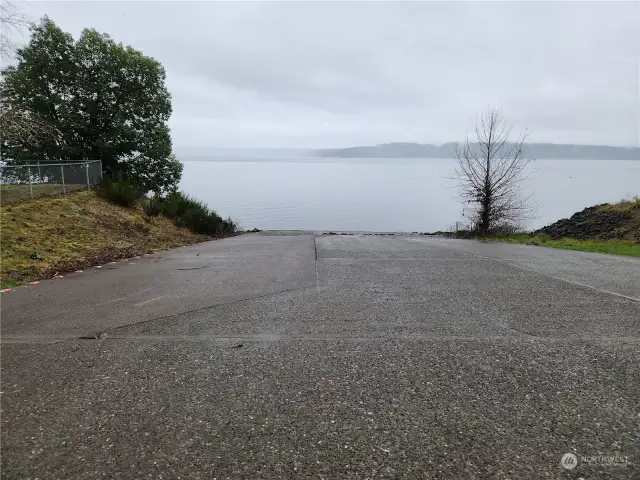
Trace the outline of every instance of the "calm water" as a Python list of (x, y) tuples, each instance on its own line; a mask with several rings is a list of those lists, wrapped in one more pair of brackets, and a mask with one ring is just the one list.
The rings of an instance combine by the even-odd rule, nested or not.
[[(464, 220), (460, 205), (455, 198), (456, 192), (447, 178), (453, 167), (453, 160), (423, 159), (244, 158), (214, 158), (209, 161), (185, 161), (181, 187), (191, 195), (206, 202), (223, 216), (232, 216), (245, 228), (280, 229), (402, 231), (433, 231), (446, 229), (457, 221)], [(577, 161), (537, 160), (531, 169), (528, 185), (539, 205), (538, 218), (529, 223), (528, 228), (536, 228), (565, 217), (594, 204), (615, 201), (640, 192), (640, 161)]]

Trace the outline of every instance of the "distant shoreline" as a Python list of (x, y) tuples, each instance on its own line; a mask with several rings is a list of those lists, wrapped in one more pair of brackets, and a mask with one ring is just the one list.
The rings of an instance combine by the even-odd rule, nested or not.
[[(178, 158), (183, 161), (224, 161), (232, 158), (237, 161), (241, 159), (263, 161), (288, 159), (298, 161), (302, 159), (324, 158), (343, 159), (453, 159), (455, 143), (439, 145), (408, 143), (391, 143), (382, 145), (327, 149), (259, 148), (223, 148), (204, 146), (178, 146), (174, 149)], [(527, 147), (527, 155), (536, 159), (545, 160), (640, 160), (640, 147), (626, 147), (540, 143), (530, 143)]]
[[(416, 164), (423, 162), (427, 163), (431, 161), (440, 161), (444, 160), (454, 162), (453, 157), (387, 157), (379, 156), (375, 157), (337, 156), (323, 156), (309, 154), (296, 157), (280, 156), (237, 156), (231, 155), (221, 156), (217, 155), (179, 156), (178, 158), (181, 162), (224, 163), (232, 162), (241, 163), (324, 163), (342, 160), (364, 161), (369, 160), (381, 163), (384, 161), (410, 161)], [(575, 158), (544, 158), (536, 157), (536, 160), (555, 161), (559, 162), (570, 161), (627, 161), (632, 162), (639, 159), (617, 159), (613, 158), (603, 159)]]
[[(354, 158), (413, 158), (434, 159), (453, 158), (456, 143), (448, 143), (440, 145), (409, 143), (390, 143), (373, 146), (365, 146), (336, 149), (325, 149), (315, 150), (309, 153), (317, 157)], [(526, 154), (534, 159), (563, 160), (640, 160), (640, 147), (622, 147), (591, 145), (557, 144), (546, 143), (528, 143)]]

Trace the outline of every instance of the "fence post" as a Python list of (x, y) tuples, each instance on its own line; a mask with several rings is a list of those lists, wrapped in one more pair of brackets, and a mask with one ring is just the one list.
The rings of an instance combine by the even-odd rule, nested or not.
[(63, 193), (66, 193), (65, 185), (64, 174), (64, 165), (61, 165), (62, 183), (62, 187)]
[(88, 161), (85, 165), (86, 174), (87, 188), (90, 189), (89, 169), (89, 164)]
[(38, 161), (38, 182), (40, 183), (42, 182), (42, 178), (40, 165), (40, 161)]
[(32, 181), (31, 180), (30, 166), (28, 166), (28, 174), (29, 180), (30, 194), (32, 199), (34, 198), (33, 195)]

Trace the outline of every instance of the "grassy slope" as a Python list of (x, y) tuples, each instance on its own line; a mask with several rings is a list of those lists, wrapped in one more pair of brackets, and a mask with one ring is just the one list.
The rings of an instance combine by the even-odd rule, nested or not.
[[(0, 185), (0, 205), (6, 205), (20, 203), (32, 199), (32, 194), (34, 199), (43, 196), (57, 195), (64, 192), (62, 184), (35, 184), (30, 187), (29, 185)], [(80, 184), (68, 184), (64, 187), (66, 192), (77, 190), (87, 189), (86, 185)]]
[(630, 230), (627, 234), (625, 239), (589, 239), (585, 240), (569, 238), (565, 238), (553, 239), (544, 235), (525, 234), (496, 237), (495, 239), (501, 241), (510, 243), (531, 244), (533, 241), (542, 246), (592, 252), (616, 254), (636, 257), (640, 257), (640, 243), (631, 238), (630, 232), (634, 232), (640, 239), (640, 198), (634, 196), (634, 199), (628, 200), (624, 200), (620, 202), (601, 206), (600, 210), (621, 211), (628, 211), (632, 213), (632, 217), (629, 223)]
[[(0, 237), (1, 249), (0, 280), (4, 287), (65, 272), (119, 258), (203, 241), (209, 238), (177, 227), (168, 219), (161, 217), (148, 217), (139, 209), (128, 209), (114, 205), (90, 192), (84, 191), (61, 196), (45, 197), (19, 204), (0, 207)], [(35, 252), (43, 258), (38, 260), (30, 259), (29, 255)]]
[(629, 256), (640, 257), (640, 244), (629, 240), (583, 240), (568, 238), (554, 239), (541, 235), (529, 235), (524, 234), (501, 237), (495, 237), (495, 240), (509, 243), (530, 244), (535, 241), (539, 246), (602, 253), (606, 253)]

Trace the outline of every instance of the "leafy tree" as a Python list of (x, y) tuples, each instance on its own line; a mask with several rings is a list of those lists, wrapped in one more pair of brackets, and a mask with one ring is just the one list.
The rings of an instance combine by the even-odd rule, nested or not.
[[(158, 158), (154, 157), (140, 158), (137, 161), (125, 163), (123, 173), (125, 177), (134, 179), (141, 185), (149, 190), (153, 190), (158, 193), (169, 192), (174, 192), (177, 188), (177, 183), (181, 176), (183, 164), (177, 160), (174, 154), (170, 154), (168, 158)], [(155, 187), (160, 186), (160, 188)]]
[(2, 138), (3, 157), (11, 159), (64, 160), (100, 159), (106, 174), (130, 177), (146, 189), (161, 192), (175, 187), (180, 178), (181, 166), (172, 154), (172, 145), (167, 122), (171, 114), (170, 95), (165, 86), (165, 71), (160, 63), (129, 46), (118, 44), (106, 34), (101, 34), (92, 29), (85, 29), (76, 41), (45, 16), (39, 24), (32, 27), (30, 43), (16, 52), (17, 65), (8, 67), (3, 72), (1, 88), (3, 102), (34, 113), (40, 120), (49, 124), (61, 133), (36, 143), (26, 143)]

